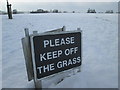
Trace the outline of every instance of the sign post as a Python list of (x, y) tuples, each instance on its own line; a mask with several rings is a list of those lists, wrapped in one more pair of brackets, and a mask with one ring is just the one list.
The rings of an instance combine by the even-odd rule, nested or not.
[[(32, 63), (30, 66), (27, 59), (26, 61), (28, 64), (26, 64), (28, 69), (27, 72), (31, 74), (29, 75), (28, 73), (29, 78), (28, 78), (29, 80), (34, 79), (35, 87), (38, 88), (42, 88), (42, 80), (47, 77), (49, 77), (53, 75), (55, 75), (59, 73), (67, 71), (71, 69), (73, 69), (73, 74), (74, 72), (74, 68), (79, 68), (79, 72), (80, 71), (80, 67), (82, 63), (82, 33), (79, 27), (76, 31), (65, 31), (65, 25), (63, 28), (51, 31), (46, 32), (41, 34), (37, 33), (37, 31), (34, 31), (32, 35), (30, 35), (26, 33), (26, 36), (29, 36), (30, 43), (29, 41), (30, 47), (30, 54), (29, 54), (31, 57), (30, 62)], [(31, 72), (29, 69), (30, 67), (32, 70)], [(27, 53), (29, 52), (26, 52), (23, 54)], [(23, 45), (24, 47), (24, 44)], [(32, 74), (34, 75), (31, 75)]]

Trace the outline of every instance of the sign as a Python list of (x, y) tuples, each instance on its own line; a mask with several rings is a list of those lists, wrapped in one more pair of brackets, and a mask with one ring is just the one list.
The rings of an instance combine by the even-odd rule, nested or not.
[(32, 39), (32, 46), (33, 52), (32, 50), (33, 61), (35, 65), (36, 75), (37, 75), (37, 79), (40, 79), (47, 76), (55, 74), (59, 72), (60, 72), (76, 67), (80, 66), (82, 61), (81, 54), (81, 32), (68, 32), (66, 33), (54, 34), (44, 35), (40, 35), (32, 36), (31, 41)]

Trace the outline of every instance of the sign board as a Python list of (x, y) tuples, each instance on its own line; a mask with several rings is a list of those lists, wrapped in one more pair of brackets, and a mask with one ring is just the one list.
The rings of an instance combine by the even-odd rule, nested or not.
[(81, 32), (66, 32), (62, 33), (52, 34), (43, 35), (39, 35), (31, 36), (32, 55), (33, 59), (34, 65), (36, 72), (37, 79), (40, 79), (57, 73), (60, 72), (76, 67), (80, 66), (82, 61), (81, 52)]

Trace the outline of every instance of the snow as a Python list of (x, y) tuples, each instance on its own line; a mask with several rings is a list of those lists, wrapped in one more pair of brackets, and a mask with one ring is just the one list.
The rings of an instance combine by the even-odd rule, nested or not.
[(55, 80), (55, 78), (60, 78), (56, 76), (54, 79), (44, 81), (44, 87), (61, 88), (117, 88), (118, 86), (118, 15), (116, 14), (96, 14), (70, 13), (72, 14), (66, 13), (62, 14), (62, 13), (58, 14), (52, 13), (54, 14), (25, 14), (13, 15), (13, 19), (9, 21), (6, 15), (2, 15), (2, 67), (2, 87), (5, 88), (31, 88), (35, 87), (33, 81), (29, 82), (27, 80), (27, 75), (24, 57), (22, 49), (21, 38), (25, 37), (24, 36), (24, 28), (29, 28), (31, 34), (33, 32), (32, 31), (36, 30), (41, 33), (47, 31), (55, 29), (60, 28), (65, 25), (67, 30), (76, 30), (79, 26), (82, 30), (83, 35), (82, 37), (82, 41), (83, 45), (82, 48), (83, 54), (83, 58), (81, 72), (77, 73), (76, 74), (66, 78), (61, 82), (57, 84), (53, 84), (52, 85), (51, 80)]

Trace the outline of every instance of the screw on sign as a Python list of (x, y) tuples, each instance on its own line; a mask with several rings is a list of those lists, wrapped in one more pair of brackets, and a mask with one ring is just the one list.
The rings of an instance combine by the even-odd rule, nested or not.
[(81, 52), (81, 32), (70, 32), (64, 33), (66, 32), (58, 34), (41, 35), (36, 35), (31, 37), (31, 42), (32, 40), (31, 46), (32, 44), (32, 49), (33, 53), (32, 53), (34, 64), (35, 62), (34, 66), (37, 74), (37, 79), (40, 79), (57, 73), (60, 72), (76, 67), (80, 66), (82, 61)]

